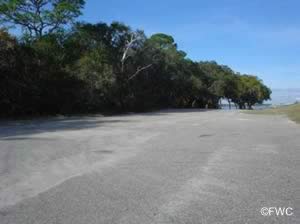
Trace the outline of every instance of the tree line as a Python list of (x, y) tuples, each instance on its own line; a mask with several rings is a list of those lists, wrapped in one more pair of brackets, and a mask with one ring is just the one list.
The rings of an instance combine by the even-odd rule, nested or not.
[[(220, 108), (221, 100), (226, 99), (229, 104), (241, 109), (251, 109), (254, 105), (270, 99), (271, 91), (256, 75), (241, 74), (224, 65), (220, 65), (214, 61), (193, 61), (188, 58), (186, 53), (180, 50), (172, 36), (161, 33), (153, 34), (148, 38), (142, 30), (135, 30), (126, 24), (115, 22), (109, 24), (100, 22), (95, 24), (75, 21), (84, 5), (84, 0), (0, 0), (0, 19), (1, 23), (0, 36), (0, 116), (39, 115), (105, 112), (145, 111), (163, 108)], [(21, 28), (22, 34), (16, 38), (9, 31), (11, 24)]]

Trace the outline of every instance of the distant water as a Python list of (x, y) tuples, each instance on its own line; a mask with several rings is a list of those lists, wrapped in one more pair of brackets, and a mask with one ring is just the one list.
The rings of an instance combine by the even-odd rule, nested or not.
[(271, 101), (267, 101), (264, 103), (269, 104), (276, 106), (281, 105), (285, 105), (292, 104), (296, 102), (300, 102), (300, 89), (274, 89), (273, 88), (271, 97), (272, 99)]

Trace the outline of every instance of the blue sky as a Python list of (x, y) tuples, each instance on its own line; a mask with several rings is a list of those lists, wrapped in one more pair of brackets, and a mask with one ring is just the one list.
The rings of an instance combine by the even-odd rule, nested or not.
[(219, 63), (228, 65), (235, 70), (242, 73), (255, 74), (262, 78), (266, 84), (274, 88), (300, 88), (300, 0), (294, 0), (180, 0), (133, 0), (129, 1), (119, 0), (108, 0), (104, 1), (94, 0), (87, 0), (83, 15), (80, 19), (89, 22), (104, 22), (121, 21), (135, 29), (139, 28), (144, 30), (147, 35), (159, 32), (167, 33), (173, 36), (181, 49), (187, 52), (189, 58), (196, 60), (215, 60)]

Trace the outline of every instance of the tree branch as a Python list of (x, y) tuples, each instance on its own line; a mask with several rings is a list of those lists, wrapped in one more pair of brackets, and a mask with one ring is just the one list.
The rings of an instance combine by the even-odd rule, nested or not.
[(151, 67), (153, 64), (150, 64), (148, 65), (140, 68), (140, 66), (135, 73), (128, 78), (128, 80), (130, 80), (137, 76), (138, 74), (144, 70), (145, 70)]
[(125, 46), (123, 54), (121, 60), (121, 69), (123, 73), (124, 71), (124, 65), (126, 60), (129, 56), (128, 57), (128, 52), (132, 46), (138, 39), (138, 37), (134, 34), (132, 33), (129, 41), (127, 41), (126, 46)]

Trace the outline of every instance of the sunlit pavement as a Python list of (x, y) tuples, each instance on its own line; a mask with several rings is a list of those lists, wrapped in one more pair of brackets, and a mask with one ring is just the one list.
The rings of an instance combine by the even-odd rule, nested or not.
[[(283, 117), (249, 115), (233, 111), (169, 110), (152, 113), (106, 117), (98, 116), (63, 118), (18, 122), (7, 122), (0, 124), (0, 224), (105, 224), (116, 223), (120, 224), (177, 223), (199, 224), (226, 223), (300, 223), (299, 215), (300, 143), (300, 126)], [(291, 208), (287, 214), (261, 213), (263, 207)]]

